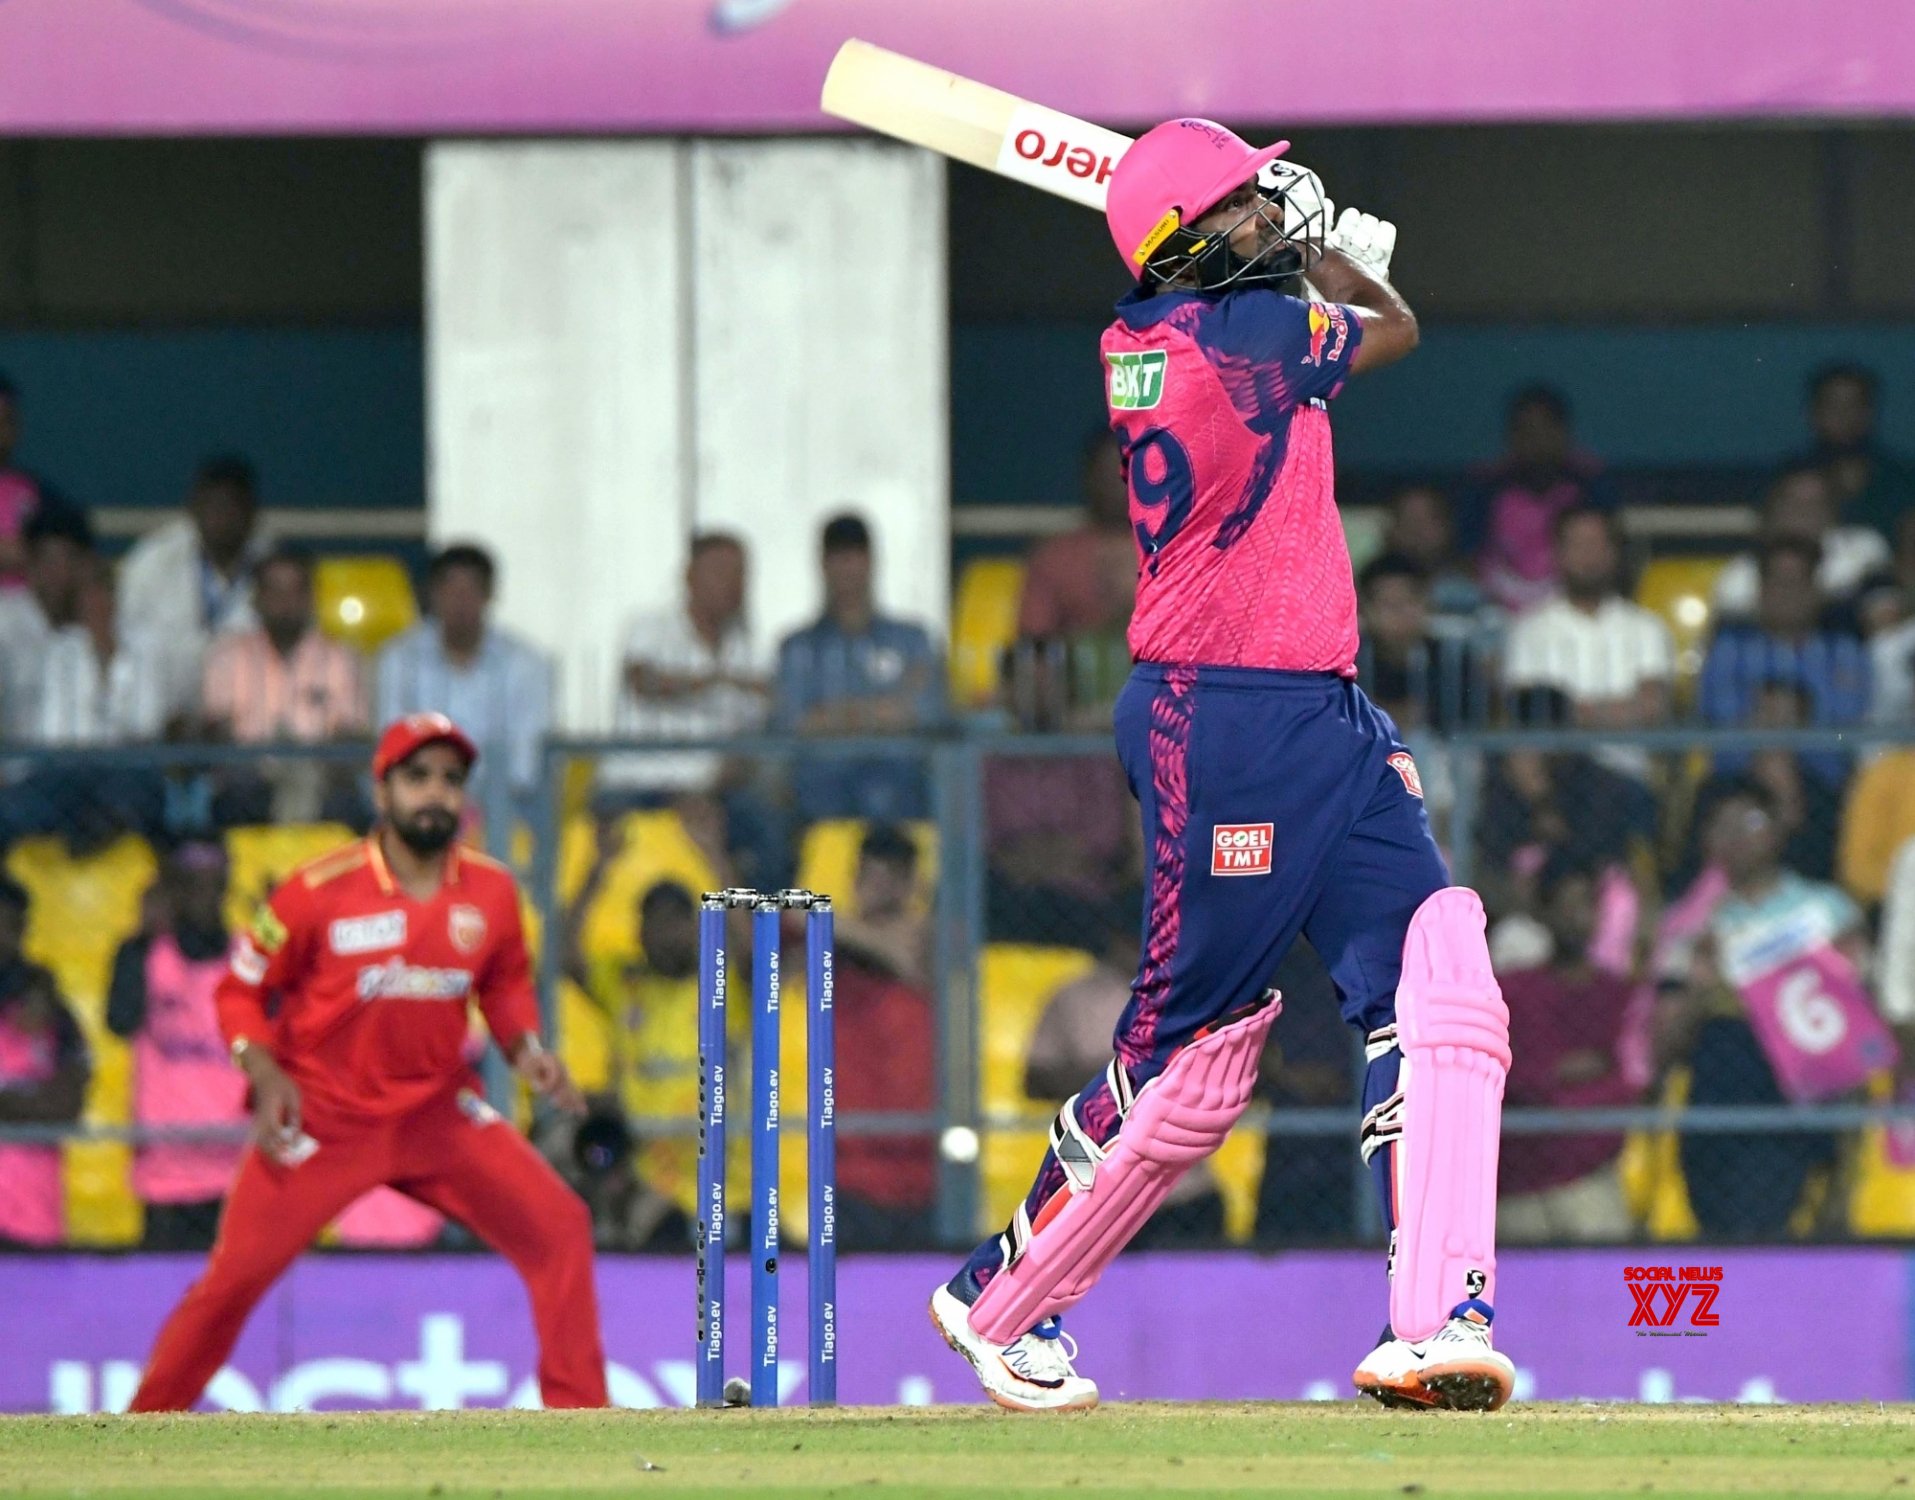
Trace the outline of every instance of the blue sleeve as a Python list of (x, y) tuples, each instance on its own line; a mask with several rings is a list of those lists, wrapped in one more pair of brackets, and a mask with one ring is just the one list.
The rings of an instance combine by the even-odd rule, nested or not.
[(910, 658), (913, 666), (921, 664), (926, 668), (925, 680), (919, 694), (917, 714), (920, 725), (931, 726), (941, 723), (943, 718), (943, 677), (939, 656), (928, 635), (922, 628), (912, 627), (911, 634)]
[(1285, 411), (1312, 399), (1329, 399), (1338, 393), (1349, 374), (1364, 331), (1357, 309), (1343, 305), (1301, 300), (1271, 291), (1254, 289), (1226, 295), (1199, 327), (1198, 341), (1227, 364), (1240, 362), (1253, 367), (1262, 399)]
[(790, 733), (795, 731), (809, 708), (809, 674), (805, 670), (803, 642), (795, 632), (780, 644), (774, 683), (773, 728), (781, 732)]
[(1844, 637), (1837, 669), (1837, 723), (1859, 723), (1866, 720), (1871, 702), (1871, 661), (1861, 641)]
[(1731, 725), (1739, 722), (1742, 716), (1736, 659), (1739, 643), (1731, 634), (1718, 635), (1707, 653), (1698, 689), (1698, 705), (1705, 721), (1717, 725)]

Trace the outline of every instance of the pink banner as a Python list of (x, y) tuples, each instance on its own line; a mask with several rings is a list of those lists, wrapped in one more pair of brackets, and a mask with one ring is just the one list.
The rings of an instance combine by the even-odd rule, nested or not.
[(1823, 943), (1741, 983), (1741, 991), (1752, 1027), (1775, 1072), (1782, 1094), (1798, 1103), (1828, 1100), (1862, 1085), (1873, 1074), (1893, 1068), (1899, 1059), (1894, 1039), (1873, 1004), (1852, 963), (1834, 947)]
[(1084, 117), (1123, 127), (1190, 112), (1271, 125), (1444, 121), (1646, 119), (1915, 113), (1915, 35), (1903, 0), (1270, 0), (1045, 0), (431, 0), (0, 0), (0, 133), (530, 132), (805, 130), (827, 128), (816, 101), (827, 63), (842, 40), (856, 35)]

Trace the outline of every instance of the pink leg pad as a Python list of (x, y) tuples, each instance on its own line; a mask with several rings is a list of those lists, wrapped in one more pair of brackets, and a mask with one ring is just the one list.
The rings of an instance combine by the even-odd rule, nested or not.
[(1391, 1290), (1391, 1326), (1397, 1337), (1416, 1342), (1438, 1331), (1458, 1303), (1475, 1296), (1494, 1303), (1494, 1234), (1501, 1105), (1510, 1058), (1508, 1012), (1493, 974), (1485, 937), (1486, 920), (1479, 896), (1468, 888), (1450, 887), (1432, 894), (1416, 911), (1408, 930), (1397, 996), (1397, 1034), (1403, 1057), (1400, 1084), (1404, 1100), (1403, 1135), (1395, 1147), (1396, 1241)]
[(1262, 1008), (1183, 1047), (1138, 1093), (1112, 1143), (1082, 1187), (1074, 1177), (1040, 1215), (1021, 1252), (988, 1283), (969, 1313), (972, 1328), (991, 1343), (1010, 1344), (1044, 1319), (1073, 1307), (1160, 1204), (1185, 1171), (1220, 1146), (1249, 1102), (1266, 1036), (1282, 1006), (1274, 994)]

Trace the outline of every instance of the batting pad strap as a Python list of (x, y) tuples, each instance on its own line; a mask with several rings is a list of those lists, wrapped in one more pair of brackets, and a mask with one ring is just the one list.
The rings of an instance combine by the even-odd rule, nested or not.
[(1401, 1077), (1401, 1138), (1394, 1153), (1398, 1248), (1391, 1291), (1391, 1327), (1397, 1336), (1414, 1342), (1437, 1332), (1457, 1304), (1474, 1295), (1494, 1302), (1496, 1188), (1502, 1099), (1510, 1060), (1508, 1012), (1492, 972), (1481, 900), (1469, 889), (1453, 886), (1431, 895), (1415, 913), (1408, 930), (1397, 998), (1397, 1036), (1404, 1055)]
[(1160, 1204), (1187, 1168), (1217, 1150), (1247, 1105), (1258, 1075), (1258, 1060), (1281, 1003), (1272, 999), (1265, 1006), (1180, 1048), (1161, 1073), (1138, 1090), (1131, 1109), (1085, 1190), (1073, 1192), (1059, 1209), (1054, 1198), (1030, 1233), (1021, 1255), (988, 1283), (970, 1311), (970, 1326), (986, 1340), (1001, 1345), (1013, 1342), (1042, 1320), (1073, 1307)]

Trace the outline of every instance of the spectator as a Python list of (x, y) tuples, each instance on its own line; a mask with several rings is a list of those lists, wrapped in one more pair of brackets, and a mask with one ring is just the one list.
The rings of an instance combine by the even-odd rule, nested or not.
[[(1142, 882), (1141, 832), (1124, 772), (1114, 756), (994, 753), (984, 762), (983, 781), (987, 932), (998, 941), (1087, 943), (1106, 928), (1111, 910), (1134, 908)], [(1012, 705), (1022, 730), (1039, 728), (1042, 704), (1029, 695), (1015, 694)]]
[(1869, 643), (1873, 695), (1870, 719), (1883, 724), (1905, 724), (1915, 719), (1915, 511), (1908, 512), (1897, 524), (1892, 571), (1875, 582), (1867, 592), (1862, 609), (1864, 626), (1873, 630)]
[[(1598, 878), (1591, 868), (1559, 853), (1546, 864), (1537, 879), (1538, 911), (1552, 938), (1552, 956), (1545, 964), (1498, 976), (1509, 1014), (1512, 1063), (1505, 1091), (1506, 1106), (1580, 1109), (1634, 1103), (1638, 1090), (1623, 1076), (1619, 1056), (1634, 993), (1627, 979), (1594, 966), (1589, 959), (1598, 901)], [(1507, 1136), (1502, 1147), (1497, 1214), (1499, 1236), (1511, 1241), (1612, 1242), (1626, 1238), (1632, 1227), (1620, 1177), (1621, 1133)]]
[[(1113, 702), (1130, 665), (1126, 634), (1135, 594), (1138, 548), (1130, 526), (1128, 490), (1120, 447), (1112, 434), (1100, 429), (1086, 446), (1082, 473), (1085, 519), (1078, 527), (1044, 541), (1031, 553), (1019, 610), (1018, 633), (1026, 663), (1044, 672), (1043, 693), (1056, 699), (1056, 716), (1063, 719), (1071, 709), (1094, 711)], [(1056, 670), (1052, 656), (1067, 658), (1069, 674)]]
[(1896, 1031), (1901, 1054), (1901, 1070), (1905, 1099), (1908, 1079), (1915, 1076), (1915, 838), (1902, 842), (1891, 863), (1882, 910), (1879, 958), (1879, 997), (1881, 1013)]
[[(1501, 917), (1491, 932), (1491, 951), (1499, 967), (1520, 968), (1545, 962), (1549, 951), (1548, 933), (1538, 920), (1537, 876), (1556, 854), (1599, 872), (1599, 912), (1591, 960), (1612, 973), (1630, 970), (1642, 898), (1632, 873), (1651, 864), (1659, 811), (1652, 792), (1638, 779), (1609, 769), (1585, 754), (1513, 749), (1494, 762), (1486, 783), (1480, 836), (1486, 904)], [(1554, 690), (1540, 689), (1524, 695), (1525, 722), (1544, 728), (1561, 726), (1572, 711), (1564, 696)]]
[[(314, 608), (312, 561), (303, 552), (280, 547), (258, 563), (255, 598), (259, 627), (223, 634), (206, 653), (202, 696), (208, 735), (242, 744), (317, 744), (363, 734), (367, 728), (367, 706), (357, 654), (319, 631)], [(217, 816), (221, 822), (309, 822), (323, 816), (352, 820), (341, 804), (350, 797), (341, 768), (310, 760), (275, 763), (226, 775)], [(270, 797), (270, 812), (259, 803), (262, 790)]]
[[(1728, 879), (1728, 889), (1694, 951), (1687, 982), (1666, 994), (1657, 1030), (1660, 1061), (1689, 1069), (1689, 1102), (1698, 1105), (1779, 1105), (1784, 1101), (1771, 1063), (1756, 1037), (1735, 987), (1736, 957), (1782, 943), (1827, 942), (1856, 959), (1862, 958), (1859, 910), (1837, 888), (1805, 880), (1781, 863), (1781, 833), (1771, 796), (1759, 785), (1745, 783), (1718, 803), (1708, 839)], [(1827, 1133), (1723, 1133), (1686, 1133), (1680, 1141), (1680, 1157), (1692, 1207), (1705, 1236), (1737, 1239), (1774, 1237), (1786, 1231), (1812, 1172), (1833, 1164), (1837, 1140)]]
[[(1667, 718), (1675, 653), (1668, 629), (1659, 617), (1623, 597), (1621, 590), (1623, 553), (1619, 525), (1612, 514), (1586, 507), (1562, 510), (1555, 519), (1556, 557), (1563, 592), (1517, 620), (1511, 630), (1504, 673), (1509, 689), (1553, 688), (1568, 697), (1577, 727), (1604, 730), (1627, 730), (1655, 726)], [(1634, 747), (1605, 746), (1595, 752), (1602, 763), (1632, 776), (1647, 776), (1648, 756)]]
[(1100, 429), (1085, 447), (1082, 476), (1085, 517), (1081, 525), (1038, 544), (1030, 556), (1018, 617), (1018, 635), (1033, 638), (1121, 633), (1127, 625), (1135, 597), (1137, 554), (1129, 516), (1129, 496), (1119, 444), (1113, 435)]
[(894, 824), (872, 824), (861, 842), (852, 906), (836, 916), (835, 937), (841, 952), (875, 971), (886, 973), (921, 991), (930, 985), (932, 962), (930, 924), (919, 900), (918, 848), (909, 835)]
[[(1718, 801), (1748, 780), (1762, 786), (1771, 796), (1784, 842), (1783, 857), (1785, 865), (1818, 881), (1834, 877), (1837, 837), (1842, 825), (1842, 796), (1840, 787), (1806, 771), (1800, 755), (1786, 748), (1772, 747), (1750, 753), (1743, 773), (1718, 772), (1698, 789), (1691, 824), (1691, 847), (1699, 851), (1701, 831), (1709, 826)], [(1759, 729), (1795, 729), (1807, 726), (1811, 710), (1806, 693), (1795, 683), (1764, 684), (1757, 694), (1748, 727)]]
[(1548, 599), (1555, 591), (1561, 549), (1552, 550), (1552, 539), (1565, 513), (1592, 508), (1608, 509), (1613, 502), (1596, 459), (1574, 448), (1570, 406), (1562, 393), (1545, 386), (1532, 386), (1516, 394), (1508, 408), (1506, 450), (1485, 481), (1487, 536), (1478, 562), (1484, 588), (1491, 601), (1513, 612), (1522, 612)]
[[(1109, 920), (1102, 936), (1098, 964), (1086, 974), (1059, 987), (1047, 1001), (1028, 1049), (1023, 1089), (1030, 1098), (1060, 1105), (1110, 1064), (1117, 1023), (1129, 1001), (1139, 961), (1139, 921)], [(1224, 1207), (1209, 1160), (1199, 1161), (1172, 1189), (1157, 1213), (1125, 1247), (1131, 1250), (1195, 1244), (1217, 1245), (1224, 1237)]]
[[(1815, 580), (1823, 601), (1850, 606), (1866, 578), (1890, 562), (1890, 551), (1881, 534), (1867, 526), (1838, 524), (1839, 509), (1831, 481), (1821, 467), (1803, 467), (1785, 471), (1771, 483), (1764, 497), (1757, 535), (1759, 544), (1785, 537), (1815, 546), (1820, 556)], [(1756, 614), (1759, 594), (1759, 566), (1757, 553), (1745, 552), (1732, 559), (1717, 577), (1712, 600), (1719, 620), (1743, 620)]]
[(0, 592), (0, 720), (6, 740), (33, 742), (41, 726), (48, 654), (56, 632), (77, 621), (81, 584), (91, 563), (94, 536), (85, 514), (64, 506), (37, 507), (24, 528), (27, 588)]
[(1915, 747), (1892, 748), (1867, 762), (1855, 776), (1840, 821), (1839, 871), (1842, 885), (1856, 900), (1872, 907), (1885, 898), (1891, 865), (1901, 847), (1915, 835)]
[[(843, 514), (824, 526), (821, 545), (825, 606), (819, 622), (788, 635), (780, 647), (777, 672), (775, 722), (781, 731), (816, 736), (894, 734), (937, 727), (942, 717), (941, 669), (936, 652), (923, 627), (879, 614), (874, 601), (872, 543), (864, 520)], [(807, 819), (840, 817), (909, 818), (925, 816), (926, 792), (921, 766), (912, 758), (805, 756), (793, 770), (799, 812)]]
[[(841, 949), (834, 980), (837, 1056), (833, 1096), (841, 1121), (875, 1113), (931, 1115), (937, 1106), (938, 1053), (936, 1012), (929, 993), (864, 960), (862, 953)], [(871, 1134), (845, 1133), (838, 1142), (837, 1226), (840, 1243), (847, 1249), (921, 1248), (933, 1242), (938, 1167), (934, 1135), (928, 1124), (924, 1129)]]
[(107, 1009), (108, 1029), (131, 1044), (133, 1055), (132, 1123), (141, 1127), (232, 1127), (235, 1138), (228, 1142), (157, 1142), (137, 1149), (132, 1175), (133, 1190), (145, 1206), (144, 1248), (151, 1250), (205, 1250), (213, 1244), (223, 1200), (243, 1150), (249, 1116), (246, 1078), (231, 1063), (215, 1010), (214, 992), (228, 969), (229, 938), (223, 917), (230, 873), (224, 850), (215, 842), (181, 844), (167, 859), (159, 892), (161, 919), (155, 929), (126, 940), (115, 956)]
[(0, 372), (0, 590), (15, 590), (25, 586), (26, 545), (24, 531), (28, 521), (43, 502), (61, 503), (56, 495), (39, 477), (14, 463), (22, 432), (21, 402), (18, 388), (4, 372)]
[[(21, 955), (30, 901), (26, 890), (12, 878), (0, 875), (0, 1125), (66, 1125), (79, 1121), (92, 1068), (80, 1028), (59, 993), (54, 976)], [(55, 1246), (65, 1236), (60, 1146), (0, 1143), (0, 1245)]]
[(1813, 375), (1808, 386), (1808, 418), (1813, 440), (1809, 451), (1797, 462), (1822, 468), (1828, 474), (1845, 520), (1874, 528), (1883, 538), (1891, 538), (1901, 517), (1915, 508), (1915, 467), (1882, 448), (1877, 431), (1879, 382), (1873, 371), (1859, 364), (1843, 363), (1824, 367)]
[[(635, 740), (727, 739), (751, 734), (763, 726), (767, 712), (765, 665), (751, 638), (744, 612), (747, 576), (745, 548), (736, 536), (712, 531), (693, 537), (685, 575), (685, 597), (682, 606), (636, 618), (627, 635), (615, 729), (620, 738)], [(718, 752), (654, 752), (610, 758), (600, 770), (601, 786), (654, 805), (680, 793), (718, 793), (733, 775)]]
[[(78, 560), (77, 621), (54, 630), (25, 671), (37, 679), (29, 691), (38, 700), (36, 719), (21, 736), (25, 742), (44, 747), (120, 745), (157, 739), (163, 726), (156, 651), (142, 639), (123, 640), (116, 624), (112, 568), (96, 556), (82, 553)], [(102, 847), (127, 830), (149, 835), (158, 830), (164, 802), (164, 784), (157, 772), (126, 766), (51, 763), (39, 764), (16, 783), (0, 790), (0, 848), (28, 835), (57, 833), (81, 849)], [(0, 595), (0, 613), (22, 618), (40, 608), (36, 592)], [(48, 560), (66, 547), (36, 540), (34, 574), (44, 582)], [(36, 533), (56, 512), (44, 506), (31, 523)], [(69, 564), (62, 559), (55, 570), (64, 574)]]
[(30, 738), (42, 745), (120, 745), (158, 740), (165, 730), (161, 653), (156, 642), (120, 627), (114, 569), (103, 559), (91, 556), (82, 567), (74, 623), (56, 629), (47, 645), (38, 726)]
[(162, 643), (167, 654), (165, 693), (169, 718), (198, 715), (205, 652), (212, 637), (223, 632), (249, 629), (258, 623), (251, 602), (255, 566), (270, 549), (258, 526), (257, 478), (249, 460), (224, 455), (206, 460), (197, 471), (183, 514), (144, 536), (128, 553), (121, 572), (121, 614), (127, 625)]
[(1486, 600), (1471, 568), (1457, 548), (1454, 513), (1444, 493), (1431, 485), (1411, 485), (1396, 492), (1388, 503), (1383, 545), (1386, 552), (1409, 559), (1421, 570), (1428, 583), (1429, 607), (1435, 632), (1440, 635), (1461, 634), (1476, 630)]
[[(1341, 1014), (1336, 986), (1319, 953), (1300, 936), (1280, 963), (1271, 984), (1283, 995), (1283, 1007), (1260, 1062), (1258, 1091), (1279, 1117), (1290, 1110), (1331, 1110), (1344, 1120), (1361, 1104), (1349, 1030)], [(1261, 1244), (1346, 1242), (1357, 1234), (1357, 1203), (1370, 1203), (1368, 1172), (1357, 1178), (1345, 1130), (1331, 1133), (1269, 1135), (1258, 1194), (1255, 1234)]]
[[(634, 1140), (630, 1166), (636, 1177), (685, 1216), (676, 1241), (697, 1213), (696, 1141), (692, 1134), (649, 1134), (637, 1121), (648, 1118), (682, 1121), (689, 1128), (698, 1120), (698, 919), (693, 894), (675, 881), (660, 881), (641, 892), (634, 913), (638, 958), (587, 951), (587, 920), (619, 851), (616, 840), (606, 839), (599, 844), (597, 860), (567, 912), (566, 970), (608, 1022), (614, 1098), (599, 1109), (621, 1108)], [(749, 1006), (736, 1005), (731, 1020), (738, 1036), (748, 1029)]]
[(1359, 679), (1366, 691), (1407, 732), (1425, 728), (1445, 731), (1466, 723), (1483, 723), (1488, 717), (1486, 685), (1466, 638), (1436, 634), (1431, 625), (1431, 587), (1429, 575), (1408, 555), (1386, 552), (1368, 563), (1358, 579), (1362, 645), (1358, 656)]
[(515, 633), (488, 621), (496, 583), (496, 563), (486, 548), (459, 543), (437, 551), (428, 564), (425, 593), (429, 617), (386, 644), (376, 661), (376, 722), (387, 723), (414, 712), (434, 711), (446, 714), (463, 727), (484, 752), (475, 767), (473, 795), (480, 809), (491, 809), (501, 785), (511, 794), (516, 811), (528, 810), (541, 784), (540, 750), (551, 723), (553, 692), (552, 665), (543, 653)]
[[(1720, 726), (1744, 725), (1750, 720), (1760, 690), (1772, 684), (1794, 684), (1808, 694), (1813, 724), (1824, 727), (1858, 723), (1866, 716), (1869, 700), (1869, 663), (1861, 642), (1852, 634), (1819, 628), (1820, 603), (1815, 581), (1819, 557), (1813, 544), (1781, 537), (1762, 547), (1757, 618), (1753, 624), (1719, 629), (1705, 659), (1699, 687), (1699, 707), (1706, 722)], [(1839, 785), (1847, 774), (1848, 758), (1840, 751), (1805, 755), (1804, 764), (1830, 784)], [(1744, 763), (1739, 757), (1717, 757), (1717, 766), (1732, 770)]]

